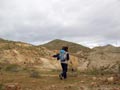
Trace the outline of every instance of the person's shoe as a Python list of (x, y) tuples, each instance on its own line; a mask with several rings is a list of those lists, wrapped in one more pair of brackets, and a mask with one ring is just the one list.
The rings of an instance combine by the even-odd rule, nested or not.
[(60, 73), (59, 77), (62, 81), (63, 79), (63, 78), (61, 74)]

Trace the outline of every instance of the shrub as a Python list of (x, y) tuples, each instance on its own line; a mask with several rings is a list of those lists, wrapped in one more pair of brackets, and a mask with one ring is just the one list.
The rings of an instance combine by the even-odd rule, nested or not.
[(16, 72), (18, 72), (22, 70), (22, 69), (19, 65), (15, 64), (10, 64), (5, 67), (5, 71)]
[(3, 90), (3, 84), (0, 83), (0, 90)]
[(30, 73), (30, 77), (35, 78), (40, 78), (40, 75), (38, 71), (32, 70)]
[(99, 75), (110, 74), (115, 73), (109, 69), (106, 68), (108, 67), (103, 67), (97, 68), (93, 67), (93, 68), (85, 71), (86, 74), (95, 75)]
[(94, 68), (90, 70), (86, 70), (86, 73), (92, 75), (96, 75), (100, 74), (100, 70), (99, 70), (95, 68)]

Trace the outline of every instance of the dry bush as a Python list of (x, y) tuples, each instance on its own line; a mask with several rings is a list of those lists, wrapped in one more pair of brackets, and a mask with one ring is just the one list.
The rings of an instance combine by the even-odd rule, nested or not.
[(38, 71), (32, 70), (30, 72), (30, 77), (35, 78), (40, 78), (40, 73)]

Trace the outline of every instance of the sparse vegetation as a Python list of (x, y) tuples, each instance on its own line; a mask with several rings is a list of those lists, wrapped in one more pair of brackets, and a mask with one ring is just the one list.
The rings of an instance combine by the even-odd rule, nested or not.
[(35, 70), (31, 70), (30, 73), (30, 77), (35, 78), (40, 78), (40, 73), (39, 72)]
[[(104, 90), (104, 87), (108, 88), (108, 90), (112, 90), (111, 87), (117, 87), (115, 86), (119, 87), (119, 79), (117, 78), (116, 86), (114, 84), (114, 82), (110, 83), (105, 79), (109, 78), (111, 80), (113, 79), (111, 75), (115, 73), (110, 71), (110, 69), (117, 70), (120, 74), (120, 64), (118, 64), (114, 67), (112, 60), (119, 61), (119, 49), (115, 48), (115, 50), (113, 46), (103, 47), (99, 48), (101, 49), (96, 48), (96, 49), (91, 51), (91, 49), (85, 47), (78, 44), (73, 43), (64, 41), (62, 40), (55, 40), (44, 45), (40, 46), (35, 46), (20, 42), (9, 41), (7, 40), (1, 40), (0, 38), (0, 60), (1, 64), (0, 65), (0, 70), (4, 73), (0, 74), (0, 79), (1, 83), (0, 86), (0, 90), (2, 90), (3, 85), (7, 83), (17, 83), (15, 82), (21, 83), (23, 90), (99, 90), (100, 87), (103, 87), (102, 90)], [(88, 60), (89, 62), (91, 61), (96, 63), (93, 63), (93, 64), (94, 68), (90, 69), (89, 68), (85, 71), (83, 73), (78, 71), (74, 72), (72, 72), (68, 71), (68, 79), (63, 81), (59, 80), (58, 75), (61, 72), (52, 66), (52, 65), (56, 64), (56, 68), (58, 66), (58, 62), (54, 62), (54, 61), (51, 56), (52, 56), (53, 52), (52, 50), (60, 49), (60, 48), (65, 45), (66, 45), (71, 48), (70, 49), (70, 55), (80, 59), (79, 60), (79, 61), (75, 63), (74, 61), (79, 59), (71, 58), (74, 60), (71, 64), (70, 69), (73, 69), (72, 64), (75, 64), (75, 65), (80, 64), (79, 66), (83, 64)], [(46, 66), (48, 70), (50, 66), (51, 67), (53, 68), (49, 69), (52, 71), (47, 71), (43, 69)], [(98, 65), (100, 69), (97, 69), (94, 65)], [(86, 68), (87, 66), (91, 67), (93, 66), (89, 66), (91, 63), (87, 63)], [(104, 67), (100, 67), (98, 63), (101, 62), (102, 65), (100, 65)], [(118, 65), (117, 69), (118, 70), (114, 69)], [(107, 63), (106, 62), (110, 64), (104, 64), (102, 63)], [(15, 64), (9, 64), (11, 63), (17, 63)], [(41, 71), (37, 70), (41, 68)], [(101, 84), (97, 87), (98, 85), (95, 84)], [(112, 66), (107, 66), (107, 65), (111, 65)], [(77, 67), (74, 68), (77, 70)], [(17, 72), (18, 73), (13, 73), (13, 72)], [(91, 79), (94, 77), (94, 80)], [(48, 49), (44, 48), (47, 47)], [(44, 46), (46, 47), (41, 47)]]
[(19, 65), (15, 64), (8, 64), (10, 65), (6, 65), (5, 70), (6, 71), (14, 72), (18, 72), (22, 70), (22, 69)]
[(0, 83), (0, 90), (3, 90), (3, 87), (4, 85)]
[(92, 69), (86, 70), (84, 72), (80, 72), (82, 73), (90, 75), (104, 75), (115, 74), (115, 73), (107, 68), (104, 67), (98, 68), (93, 67)]
[[(40, 71), (40, 78), (38, 78), (38, 71), (37, 73), (33, 71), (34, 74), (31, 74), (33, 75), (32, 79), (29, 75), (30, 75), (28, 72), (20, 72), (16, 73), (8, 72), (4, 72), (3, 78), (4, 80), (3, 84), (1, 84), (2, 87), (8, 83), (12, 83), (10, 84), (13, 85), (16, 83), (21, 86), (22, 90), (97, 90), (101, 89), (104, 90), (105, 87), (105, 90), (114, 90), (114, 88), (119, 88), (120, 88), (119, 83), (120, 82), (115, 82), (118, 84), (114, 84), (114, 81), (112, 81), (111, 82), (112, 78), (111, 75), (106, 75), (102, 76), (98, 75), (79, 74), (75, 77), (71, 76), (68, 74), (68, 79), (66, 80), (60, 80), (58, 76), (58, 71), (57, 73), (55, 72), (50, 71), (48, 72), (44, 71)], [(110, 81), (106, 81), (107, 79), (110, 80)], [(0, 76), (1, 78), (1, 74)], [(37, 78), (36, 76), (37, 74)], [(118, 90), (120, 89), (116, 89)]]

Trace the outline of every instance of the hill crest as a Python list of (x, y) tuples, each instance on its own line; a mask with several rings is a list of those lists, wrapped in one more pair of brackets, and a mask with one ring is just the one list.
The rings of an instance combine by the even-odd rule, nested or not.
[(42, 45), (44, 47), (45, 47), (50, 50), (57, 50), (61, 49), (62, 46), (68, 46), (69, 47), (69, 51), (72, 53), (77, 53), (78, 51), (89, 52), (91, 49), (87, 47), (83, 46), (79, 44), (67, 41), (58, 39), (54, 39), (56, 40), (53, 40), (47, 43)]

